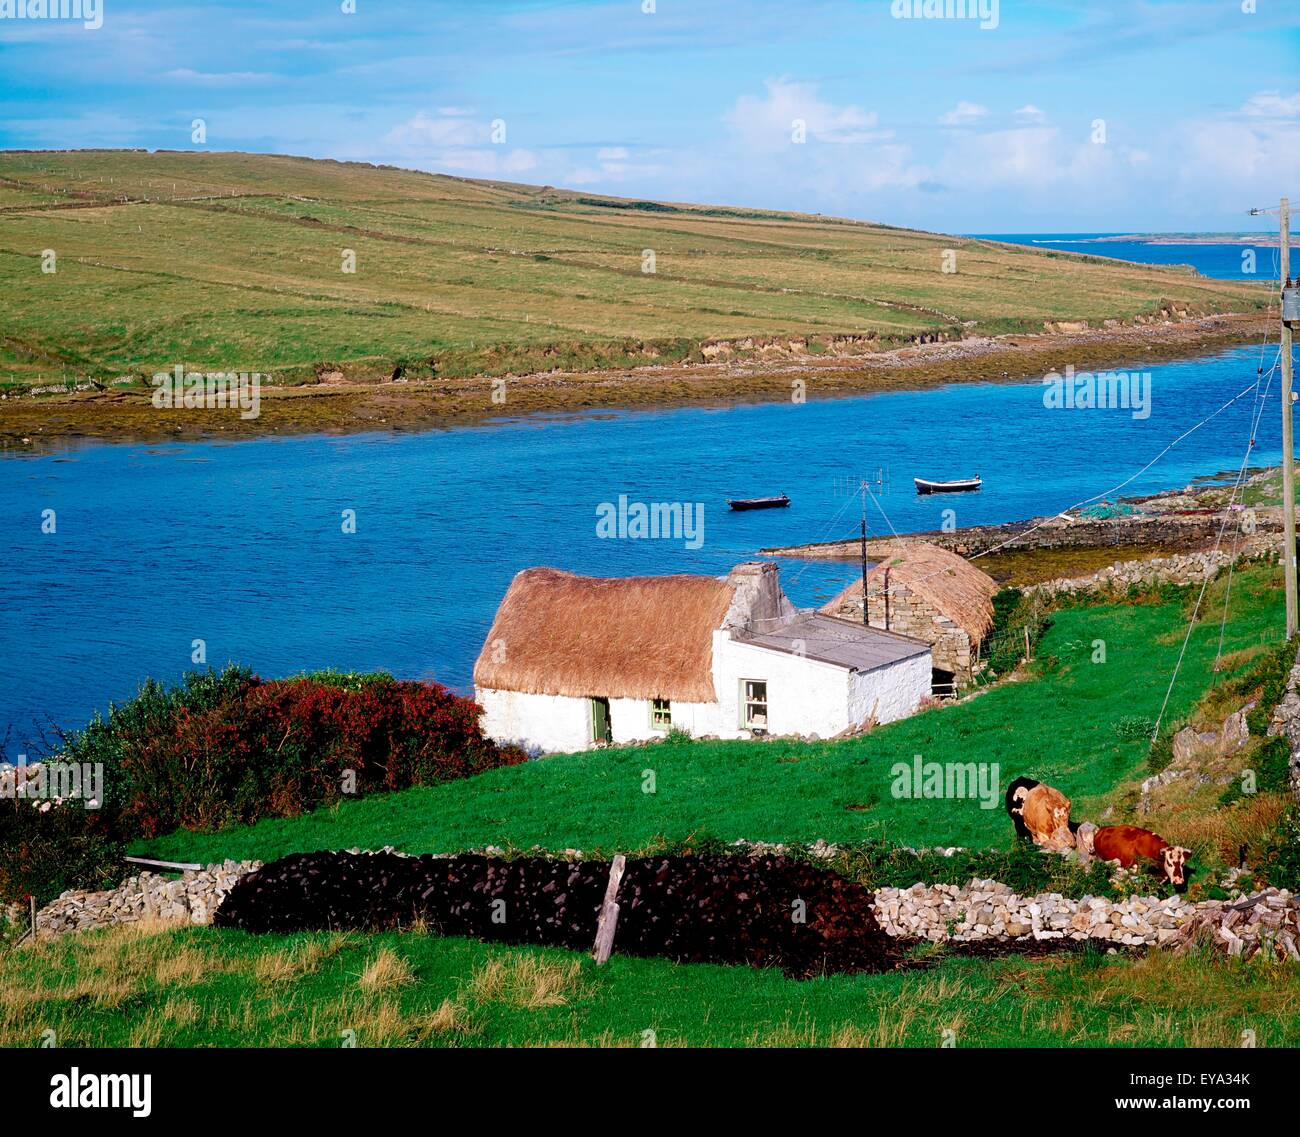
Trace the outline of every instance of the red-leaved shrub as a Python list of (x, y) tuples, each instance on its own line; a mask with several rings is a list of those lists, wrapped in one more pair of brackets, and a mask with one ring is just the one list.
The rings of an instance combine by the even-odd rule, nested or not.
[(141, 692), (150, 702), (148, 715), (120, 707), (73, 743), (81, 760), (105, 760), (107, 798), (125, 834), (148, 837), (179, 829), (208, 830), (265, 817), (298, 815), (342, 798), (445, 781), (525, 760), (522, 751), (499, 747), (481, 733), (478, 705), (437, 685), (378, 676), (347, 685), (312, 678), (266, 681), (233, 669), (200, 688)]

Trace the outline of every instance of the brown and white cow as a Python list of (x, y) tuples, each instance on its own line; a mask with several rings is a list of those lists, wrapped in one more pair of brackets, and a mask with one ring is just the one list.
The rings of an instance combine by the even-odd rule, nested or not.
[(1055, 788), (1028, 778), (1020, 778), (1012, 782), (1007, 791), (1006, 806), (1019, 835), (1028, 836), (1042, 848), (1057, 851), (1074, 847), (1075, 839), (1070, 824), (1070, 800)]
[(1103, 860), (1116, 861), (1125, 868), (1144, 863), (1157, 875), (1162, 875), (1178, 892), (1186, 888), (1186, 867), (1190, 849), (1172, 845), (1153, 832), (1133, 826), (1119, 825), (1097, 828), (1092, 841), (1095, 855)]

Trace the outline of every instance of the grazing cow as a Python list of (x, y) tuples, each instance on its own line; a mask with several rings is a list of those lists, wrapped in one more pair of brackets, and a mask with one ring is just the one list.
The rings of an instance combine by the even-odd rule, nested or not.
[(1178, 892), (1186, 888), (1186, 866), (1190, 850), (1179, 846), (1173, 846), (1153, 832), (1133, 826), (1119, 825), (1098, 828), (1093, 838), (1093, 845), (1096, 856), (1107, 861), (1117, 861), (1122, 867), (1131, 867), (1140, 863), (1145, 864), (1157, 875), (1163, 875)]
[(1041, 784), (1032, 778), (1020, 777), (1011, 782), (1006, 793), (1005, 801), (1006, 811), (1012, 820), (1018, 837), (1028, 839), (1031, 835), (1024, 822), (1022, 813), (1024, 800), (1030, 790)]
[(1008, 788), (1006, 799), (1007, 812), (1011, 817), (1018, 836), (1028, 837), (1044, 849), (1057, 850), (1075, 847), (1074, 831), (1077, 827), (1070, 824), (1070, 801), (1056, 789), (1028, 778), (1017, 778)]

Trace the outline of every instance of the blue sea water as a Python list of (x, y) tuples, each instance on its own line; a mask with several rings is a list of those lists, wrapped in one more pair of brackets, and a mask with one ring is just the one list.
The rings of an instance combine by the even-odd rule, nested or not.
[[(1018, 244), (1028, 244), (1048, 252), (1052, 250), (1087, 254), (1156, 265), (1189, 265), (1206, 277), (1250, 281), (1277, 280), (1279, 248), (1248, 241), (1208, 244), (1162, 244), (1114, 238), (1133, 235), (1096, 233), (1092, 234), (979, 234), (975, 236)], [(1254, 262), (1242, 256), (1245, 250), (1254, 250)]]
[[(1254, 382), (1261, 350), (1246, 346), (1192, 361), (1153, 365), (1150, 417), (1125, 411), (1047, 409), (1041, 384), (977, 385), (779, 404), (535, 418), (423, 434), (276, 438), (229, 443), (72, 446), (56, 453), (0, 456), (0, 736), (10, 728), (9, 757), (23, 750), (42, 721), (75, 728), (110, 700), (127, 698), (147, 675), (173, 681), (190, 668), (195, 641), (203, 640), (209, 664), (238, 661), (269, 677), (318, 668), (379, 669), (471, 690), (472, 665), (503, 593), (517, 570), (543, 564), (590, 574), (722, 573), (763, 546), (848, 537), (858, 532), (859, 505), (845, 487), (885, 466), (890, 480), (867, 510), (871, 534), (939, 527), (950, 508), (959, 526), (1056, 512), (1117, 487), (1182, 433)], [(1253, 395), (1219, 414), (1121, 490), (1128, 495), (1184, 485), (1198, 475), (1240, 466), (1250, 429)], [(625, 494), (631, 502), (702, 503), (702, 541), (602, 538), (597, 531), (598, 509)], [(782, 579), (797, 604), (820, 604), (856, 575), (854, 563), (789, 562)], [(951, 478), (979, 473), (983, 491), (954, 498), (917, 497), (911, 477)], [(1278, 463), (1277, 385), (1274, 381), (1251, 463)], [(782, 493), (793, 499), (788, 510), (728, 512), (726, 498)], [(54, 510), (56, 532), (42, 532), (45, 510)], [(355, 533), (343, 532), (346, 510), (355, 511)]]

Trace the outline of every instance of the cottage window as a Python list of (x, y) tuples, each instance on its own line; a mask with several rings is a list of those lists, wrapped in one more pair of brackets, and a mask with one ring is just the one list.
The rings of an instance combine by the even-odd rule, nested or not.
[(669, 699), (651, 699), (651, 728), (666, 730), (671, 728), (672, 724), (671, 705)]
[(753, 730), (765, 730), (768, 722), (767, 689), (767, 681), (742, 680), (743, 704), (742, 724), (745, 728)]

